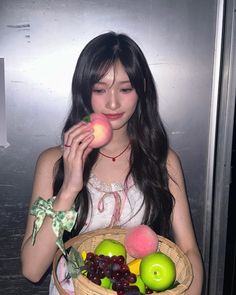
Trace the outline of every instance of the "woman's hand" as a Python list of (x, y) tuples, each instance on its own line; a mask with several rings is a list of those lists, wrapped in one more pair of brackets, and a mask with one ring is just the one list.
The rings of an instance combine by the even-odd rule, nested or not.
[(84, 165), (86, 158), (93, 148), (88, 147), (88, 146), (94, 138), (93, 134), (93, 130), (90, 123), (80, 122), (69, 129), (64, 135), (64, 150), (63, 154), (64, 168), (64, 179), (62, 187), (60, 191), (59, 197), (72, 198), (73, 202), (78, 193), (82, 190), (83, 186), (83, 173)]

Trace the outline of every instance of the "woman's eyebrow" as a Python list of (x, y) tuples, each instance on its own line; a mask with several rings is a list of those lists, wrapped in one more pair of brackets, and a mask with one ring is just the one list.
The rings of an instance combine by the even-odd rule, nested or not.
[[(121, 85), (125, 84), (129, 84), (127, 83), (131, 84), (130, 80), (120, 80), (122, 81), (117, 81), (117, 84)], [(104, 85), (105, 86), (110, 84), (110, 82), (100, 81), (99, 81), (94, 84), (96, 85)], [(112, 85), (114, 83), (113, 81)]]
[[(118, 81), (116, 82), (122, 84), (127, 83), (131, 83), (130, 80), (120, 80), (122, 81)], [(108, 82), (103, 81), (99, 81), (94, 84), (108, 84)]]
[(98, 84), (106, 85), (108, 83), (105, 82), (99, 81), (95, 83), (95, 85)]
[(123, 81), (118, 81), (118, 83), (123, 84), (127, 83), (131, 83), (130, 80), (125, 80)]

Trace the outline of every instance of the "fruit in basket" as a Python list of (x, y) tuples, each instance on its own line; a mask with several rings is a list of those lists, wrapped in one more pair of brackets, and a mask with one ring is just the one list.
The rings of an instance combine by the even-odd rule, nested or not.
[(93, 127), (94, 133), (93, 131), (94, 138), (92, 142), (88, 145), (92, 148), (98, 148), (105, 145), (106, 144), (111, 140), (112, 136), (112, 129), (110, 121), (108, 120), (106, 116), (102, 114), (97, 114), (93, 113), (83, 118), (83, 121), (92, 123), (91, 124), (92, 129)]
[(102, 241), (96, 246), (95, 250), (95, 254), (99, 255), (112, 256), (123, 256), (125, 259), (126, 257), (126, 250), (124, 245), (118, 241), (117, 240), (109, 239), (105, 239)]
[(139, 275), (140, 273), (140, 264), (142, 259), (141, 258), (137, 258), (128, 263), (128, 265), (130, 272), (135, 273), (133, 274)]
[[(171, 290), (166, 293), (175, 293), (179, 290), (176, 290), (177, 285), (181, 284), (181, 289), (185, 292), (188, 288), (191, 283), (192, 279), (192, 270), (191, 265), (188, 259), (184, 254), (179, 247), (175, 247), (174, 243), (165, 238), (161, 236), (158, 236), (159, 240), (159, 251), (163, 252), (171, 257), (173, 257), (173, 261), (176, 262), (175, 266), (177, 275), (174, 284), (167, 288), (167, 289)], [(118, 295), (123, 295), (129, 292), (134, 294), (135, 289), (127, 289), (132, 287), (134, 288), (138, 288), (137, 286), (130, 286), (127, 279), (130, 273), (127, 263), (124, 262), (122, 265), (122, 272), (120, 276), (119, 270), (117, 274), (112, 273), (108, 263), (105, 268), (106, 272), (105, 276), (110, 277), (115, 274), (116, 283), (114, 287), (122, 288), (122, 290), (111, 292), (98, 287), (96, 284), (90, 283), (86, 277), (87, 273), (86, 274), (80, 271), (77, 275), (74, 280), (75, 284), (75, 292), (82, 290), (89, 291), (95, 294), (97, 289), (104, 293), (112, 293)], [(75, 245), (78, 253), (79, 251), (81, 254), (84, 249), (87, 253), (87, 257), (90, 251), (94, 251), (97, 244), (101, 241), (101, 237), (106, 238), (119, 240), (124, 241), (125, 236), (127, 232), (127, 229), (113, 228), (115, 229), (107, 229), (97, 230), (92, 233), (88, 233), (87, 236), (89, 238), (80, 240), (80, 236)], [(84, 265), (76, 264), (76, 269), (84, 269), (87, 265), (85, 260)], [(152, 291), (151, 287), (146, 286), (146, 294), (152, 294), (155, 290)], [(109, 261), (119, 257), (108, 257)], [(93, 253), (92, 253), (96, 257), (100, 257)], [(130, 261), (130, 256), (128, 256), (128, 261)], [(123, 261), (125, 261), (123, 255), (122, 257)], [(58, 258), (54, 261), (58, 262)], [(177, 256), (178, 260), (175, 261)], [(70, 261), (74, 263), (74, 260)], [(56, 269), (52, 270), (56, 272)], [(136, 290), (136, 295), (137, 293), (137, 289)], [(103, 266), (104, 271), (104, 263)]]
[(153, 253), (144, 257), (141, 262), (140, 267), (140, 274), (141, 278), (146, 286), (151, 289), (155, 291), (163, 291), (171, 287), (173, 284), (175, 280), (176, 276), (176, 270), (174, 262), (172, 261), (170, 257), (161, 252), (156, 252), (158, 253)]
[(125, 237), (124, 242), (127, 252), (130, 256), (137, 258), (141, 258), (147, 255), (157, 251), (158, 247), (158, 238), (157, 234), (148, 226), (143, 224), (129, 229)]

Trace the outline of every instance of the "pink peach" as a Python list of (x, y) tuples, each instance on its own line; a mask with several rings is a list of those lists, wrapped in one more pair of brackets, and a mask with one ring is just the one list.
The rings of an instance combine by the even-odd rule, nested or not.
[(124, 244), (129, 255), (135, 258), (142, 258), (145, 256), (155, 252), (158, 250), (158, 237), (156, 233), (148, 226), (143, 224), (132, 228), (130, 228), (127, 233), (124, 240)]
[(91, 142), (89, 146), (92, 148), (98, 148), (103, 146), (109, 142), (111, 140), (112, 136), (112, 128), (110, 122), (106, 117), (105, 115), (101, 114), (92, 113), (84, 118), (83, 120), (87, 122), (90, 122), (92, 127), (94, 131), (93, 133), (94, 137), (93, 141)]

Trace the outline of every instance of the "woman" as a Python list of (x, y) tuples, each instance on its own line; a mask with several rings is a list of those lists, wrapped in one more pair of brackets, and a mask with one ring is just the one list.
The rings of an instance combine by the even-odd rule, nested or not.
[[(54, 211), (69, 211), (74, 205), (78, 216), (76, 224), (70, 233), (64, 234), (64, 240), (83, 232), (114, 225), (130, 227), (143, 223), (153, 228), (157, 233), (168, 237), (172, 232), (175, 242), (189, 258), (193, 268), (194, 278), (187, 294), (201, 294), (203, 272), (201, 259), (194, 233), (188, 204), (180, 162), (174, 151), (170, 149), (165, 131), (158, 111), (157, 96), (153, 78), (144, 55), (136, 43), (126, 35), (110, 32), (99, 36), (90, 41), (81, 53), (76, 66), (72, 83), (72, 105), (71, 110), (62, 133), (63, 147), (53, 147), (43, 152), (37, 162), (31, 204), (40, 196), (46, 200), (56, 196), (52, 204)], [(34, 246), (31, 241), (34, 217), (29, 215), (24, 239), (22, 245), (22, 266), (23, 274), (33, 282), (37, 282), (47, 270), (51, 264), (57, 248), (56, 242), (57, 238), (52, 229), (52, 219), (47, 215), (39, 231)], [(112, 126), (113, 134), (111, 141), (99, 149), (93, 149), (88, 145), (94, 140), (93, 131), (90, 123), (83, 122), (83, 117), (93, 112), (106, 115)]]

